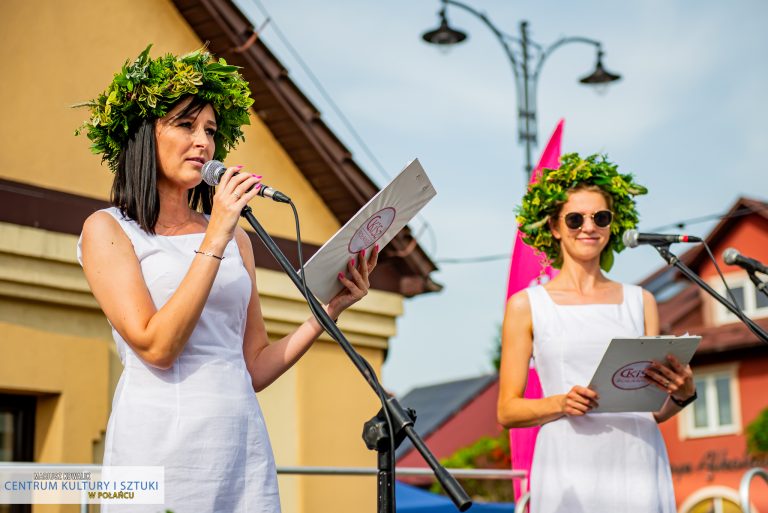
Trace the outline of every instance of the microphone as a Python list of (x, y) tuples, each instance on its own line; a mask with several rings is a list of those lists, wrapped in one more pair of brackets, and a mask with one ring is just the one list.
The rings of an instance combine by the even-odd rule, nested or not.
[(702, 239), (694, 236), (684, 235), (657, 234), (649, 233), (640, 233), (636, 230), (632, 229), (624, 232), (622, 239), (625, 246), (630, 248), (634, 248), (641, 244), (662, 245), (673, 243), (687, 243), (702, 242)]
[(768, 268), (758, 260), (741, 255), (738, 250), (731, 248), (727, 248), (722, 255), (724, 262), (729, 265), (736, 265), (741, 267), (749, 272), (757, 272), (768, 275)]
[[(226, 170), (226, 166), (222, 162), (215, 160), (210, 160), (204, 164), (201, 170), (203, 181), (209, 185), (214, 186), (218, 185), (222, 176)], [(262, 197), (269, 198), (275, 201), (285, 203), (290, 203), (291, 199), (286, 195), (277, 190), (262, 184), (258, 184), (260, 188), (257, 195)]]

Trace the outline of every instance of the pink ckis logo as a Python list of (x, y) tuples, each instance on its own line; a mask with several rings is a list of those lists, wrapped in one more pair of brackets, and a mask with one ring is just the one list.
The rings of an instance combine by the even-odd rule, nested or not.
[(650, 383), (645, 379), (645, 371), (652, 362), (650, 361), (638, 361), (626, 365), (617, 370), (612, 377), (612, 381), (615, 387), (625, 390), (631, 390), (640, 389), (649, 386)]
[(386, 207), (372, 215), (355, 233), (352, 237), (349, 244), (348, 249), (350, 253), (355, 254), (370, 247), (381, 238), (392, 224), (395, 218), (396, 212), (394, 208), (390, 207)]

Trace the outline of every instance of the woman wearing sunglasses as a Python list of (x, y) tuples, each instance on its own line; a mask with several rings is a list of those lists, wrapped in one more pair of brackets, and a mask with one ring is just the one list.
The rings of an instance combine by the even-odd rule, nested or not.
[[(617, 511), (667, 513), (676, 511), (668, 457), (657, 424), (669, 419), (695, 398), (692, 371), (673, 358), (655, 364), (645, 373), (650, 385), (664, 390), (669, 397), (659, 412), (589, 414), (599, 403), (600, 395), (586, 387), (611, 339), (655, 334), (659, 332), (658, 312), (653, 296), (639, 287), (612, 281), (602, 273), (612, 268), (614, 253), (622, 250), (621, 234), (639, 222), (633, 197), (648, 191), (634, 182), (631, 175), (617, 173), (617, 166), (596, 155), (584, 159), (575, 154), (564, 155), (557, 170), (545, 169), (537, 181), (530, 186), (518, 211), (518, 223), (525, 242), (543, 253), (559, 274), (547, 283), (516, 293), (508, 302), (503, 326), (498, 421), (506, 427), (542, 426), (537, 439), (530, 479), (531, 513)], [(529, 363), (532, 356), (541, 381), (544, 398), (524, 399)]]

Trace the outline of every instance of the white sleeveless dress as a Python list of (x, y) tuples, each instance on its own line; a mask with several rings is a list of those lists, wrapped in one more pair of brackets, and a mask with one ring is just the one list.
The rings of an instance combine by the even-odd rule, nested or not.
[[(666, 448), (657, 425), (651, 413), (596, 413), (578, 417), (564, 417), (543, 425), (537, 437), (530, 478), (530, 513), (675, 513), (676, 506)], [(644, 335), (644, 313), (641, 287), (623, 284), (623, 300), (622, 304), (557, 305), (542, 286), (527, 289), (533, 318), (533, 353), (544, 396), (567, 393), (574, 385), (587, 386), (611, 339), (618, 337), (635, 337)]]
[[(200, 319), (182, 353), (168, 370), (161, 370), (145, 364), (113, 327), (113, 335), (124, 369), (116, 388), (106, 434), (104, 465), (164, 466), (165, 470), (165, 506), (103, 506), (101, 511), (157, 512), (167, 508), (179, 513), (247, 512), (274, 513), (280, 510), (275, 464), (266, 428), (243, 358), (243, 341), (251, 284), (234, 238), (228, 245)], [(159, 309), (170, 299), (187, 272), (204, 236), (200, 233), (172, 236), (149, 235), (135, 221), (124, 218), (115, 207), (104, 209), (116, 219), (131, 241), (154, 304)]]

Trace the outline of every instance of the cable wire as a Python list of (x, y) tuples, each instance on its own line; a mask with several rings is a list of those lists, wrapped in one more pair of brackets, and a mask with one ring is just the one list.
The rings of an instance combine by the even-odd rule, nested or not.
[[(387, 183), (393, 180), (391, 176), (346, 116), (327, 91), (309, 66), (302, 58), (300, 54), (281, 30), (271, 14), (267, 10), (259, 0), (250, 0), (253, 5), (260, 11), (262, 16), (271, 21), (268, 27), (272, 30), (291, 56), (298, 64), (324, 100), (339, 119), (363, 152)], [(433, 243), (430, 253), (435, 254), (437, 249), (437, 242), (436, 235), (429, 221), (421, 214), (417, 214), (417, 218), (429, 232)]]
[[(350, 344), (349, 349), (365, 367), (369, 374), (370, 378), (376, 386), (373, 387), (381, 403), (382, 410), (385, 416), (389, 435), (389, 443), (390, 447), (389, 462), (390, 468), (393, 476), (396, 476), (395, 435), (394, 424), (391, 417), (381, 383), (379, 381), (377, 375), (367, 360), (360, 355)], [(320, 326), (338, 343), (339, 341), (335, 339), (326, 326), (320, 315), (316, 310), (313, 302), (309, 300), (311, 292), (307, 286), (305, 278), (305, 268), (304, 264), (300, 231), (300, 225), (299, 216), (295, 205), (292, 201), (288, 201), (291, 207), (294, 215), (296, 231), (297, 245), (297, 254), (299, 266), (299, 274), (302, 286), (302, 291), (312, 314)], [(394, 479), (391, 488), (388, 492), (389, 498), (393, 508), (395, 507), (395, 486)]]

